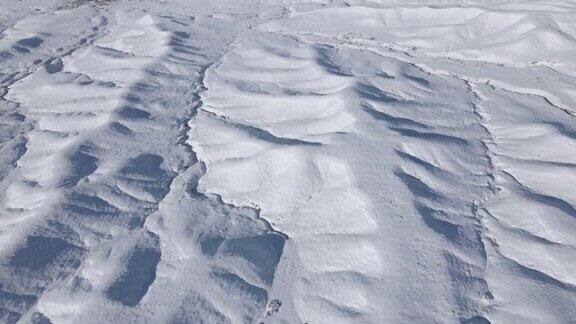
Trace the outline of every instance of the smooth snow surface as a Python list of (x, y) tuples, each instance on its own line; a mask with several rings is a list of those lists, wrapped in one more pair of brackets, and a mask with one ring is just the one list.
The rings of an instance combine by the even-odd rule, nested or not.
[(576, 1), (405, 0), (246, 0), (137, 0), (0, 1), (0, 323), (571, 323), (576, 320)]

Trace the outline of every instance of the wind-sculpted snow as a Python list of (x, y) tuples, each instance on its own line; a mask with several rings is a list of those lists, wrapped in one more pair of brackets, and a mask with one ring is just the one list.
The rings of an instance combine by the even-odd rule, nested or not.
[[(213, 46), (202, 52), (203, 40), (219, 30), (209, 30), (194, 36), (187, 30), (195, 22), (191, 16), (160, 17), (118, 9), (106, 19), (108, 31), (88, 46), (52, 60), (37, 71), (10, 84), (5, 97), (31, 127), (22, 129), (26, 151), (15, 159), (16, 168), (7, 176), (2, 197), (3, 254), (1, 299), (3, 320), (10, 322), (46, 319), (55, 322), (113, 321), (138, 317), (154, 308), (159, 309), (148, 316), (156, 320), (188, 320), (196, 318), (217, 318), (234, 322), (257, 317), (264, 309), (268, 295), (265, 288), (273, 281), (275, 267), (282, 253), (284, 238), (273, 232), (254, 212), (222, 204), (217, 197), (208, 197), (192, 192), (195, 180), (203, 170), (184, 141), (186, 137), (185, 121), (190, 118), (198, 104), (197, 92), (202, 90), (202, 72), (220, 51)], [(245, 296), (233, 302), (227, 302), (216, 297), (234, 294)], [(171, 296), (180, 295), (169, 308), (165, 305), (167, 291)], [(172, 213), (190, 216), (167, 221), (161, 220)], [(205, 284), (211, 285), (215, 295), (211, 296), (204, 291)], [(202, 269), (197, 264), (199, 258), (204, 259)], [(151, 303), (143, 307), (146, 295)], [(197, 274), (193, 280), (188, 277), (193, 271)], [(63, 16), (71, 11), (56, 13)]]
[(576, 228), (576, 139), (575, 100), (576, 7), (569, 1), (310, 1), (68, 1), (51, 0), (38, 5), (29, 0), (0, 5), (0, 109), (0, 322), (49, 323), (142, 322), (193, 323), (570, 323), (576, 316), (575, 238)]
[[(282, 281), (276, 290), (284, 302), (283, 308), (293, 308), (300, 319), (314, 321), (344, 318), (351, 319), (365, 312), (371, 304), (363, 288), (371, 279), (377, 278), (381, 271), (381, 260), (370, 236), (378, 229), (365, 194), (356, 188), (351, 167), (344, 161), (330, 154), (326, 146), (333, 136), (353, 131), (355, 119), (347, 110), (344, 91), (352, 84), (347, 79), (327, 72), (315, 63), (316, 51), (312, 48), (294, 46), (293, 41), (259, 35), (257, 42), (239, 45), (223, 59), (223, 63), (207, 72), (206, 85), (208, 89), (203, 96), (202, 112), (191, 123), (190, 143), (208, 167), (207, 173), (201, 180), (200, 190), (220, 194), (224, 200), (237, 205), (253, 205), (261, 210), (261, 216), (270, 221), (273, 227), (288, 235), (291, 260), (281, 264)], [(252, 133), (238, 124), (262, 130)], [(261, 132), (286, 140), (271, 140)], [(351, 281), (358, 281), (357, 285), (349, 286)]]
[[(208, 166), (200, 188), (222, 195), (223, 199), (237, 204), (257, 206), (274, 227), (289, 235), (291, 262), (280, 263), (280, 271), (291, 284), (277, 283), (288, 312), (277, 314), (289, 322), (377, 321), (385, 317), (396, 323), (408, 320), (444, 322), (521, 321), (567, 321), (573, 314), (574, 298), (569, 270), (574, 251), (568, 242), (557, 243), (521, 227), (561, 212), (574, 217), (568, 150), (554, 162), (542, 160), (541, 145), (526, 142), (538, 128), (555, 139), (542, 147), (571, 147), (555, 141), (571, 141), (572, 111), (565, 105), (573, 102), (567, 86), (553, 89), (546, 84), (527, 85), (526, 78), (568, 77), (553, 70), (538, 67), (540, 58), (550, 58), (559, 71), (570, 71), (573, 66), (569, 52), (574, 50), (573, 40), (560, 28), (554, 30), (566, 39), (561, 47), (542, 47), (539, 52), (523, 50), (509, 42), (508, 38), (524, 45), (541, 36), (537, 30), (521, 38), (501, 22), (506, 15), (528, 27), (546, 24), (532, 19), (537, 13), (500, 11), (481, 8), (370, 8), (356, 6), (310, 10), (262, 26), (261, 31), (245, 35), (217, 68), (209, 69), (203, 111), (192, 123), (192, 145)], [(547, 119), (558, 113), (562, 118), (541, 122), (543, 126), (514, 126), (536, 118), (515, 100), (508, 99), (489, 109), (479, 88), (486, 85), (496, 93), (489, 97), (508, 96), (510, 91), (520, 91)], [(525, 167), (516, 170), (530, 182), (528, 186), (500, 165), (505, 157), (499, 150), (527, 153), (538, 170)], [(508, 185), (532, 202), (558, 210), (552, 212), (539, 207), (535, 221), (514, 210), (525, 204), (522, 200), (503, 198), (501, 176), (505, 173)], [(499, 126), (506, 135), (517, 127), (524, 146), (516, 149), (500, 143), (492, 119), (503, 122), (501, 115), (490, 118), (489, 112), (507, 111), (513, 124)], [(539, 307), (521, 299), (524, 294), (538, 304), (538, 296), (518, 288), (528, 276), (552, 302), (545, 311), (526, 311)], [(271, 135), (291, 140), (281, 143), (245, 130), (255, 127)], [(500, 207), (506, 201), (506, 226), (490, 211)], [(573, 13), (557, 12), (559, 24), (569, 23)], [(549, 232), (548, 226), (559, 226), (569, 219), (555, 220), (535, 231)], [(436, 20), (446, 20), (454, 24), (431, 29)], [(481, 43), (481, 49), (468, 49), (470, 42)], [(518, 158), (507, 159), (506, 166), (518, 163)], [(545, 195), (532, 188), (548, 189)], [(490, 43), (509, 44), (492, 48)], [(334, 24), (342, 19), (352, 24)], [(327, 181), (338, 178), (337, 185)]]

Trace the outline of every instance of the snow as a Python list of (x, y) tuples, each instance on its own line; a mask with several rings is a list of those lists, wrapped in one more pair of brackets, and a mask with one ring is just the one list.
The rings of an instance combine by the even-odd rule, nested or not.
[(271, 0), (264, 1), (136, 0), (97, 1), (27, 0), (0, 4), (0, 322), (103, 323), (114, 322), (243, 323), (570, 323), (576, 316), (575, 236), (576, 230), (576, 90), (576, 5), (568, 0), (467, 1)]

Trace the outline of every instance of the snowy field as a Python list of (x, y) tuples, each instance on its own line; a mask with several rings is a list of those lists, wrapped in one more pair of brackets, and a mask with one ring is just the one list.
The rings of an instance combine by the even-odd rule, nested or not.
[(0, 323), (576, 323), (576, 0), (0, 0)]

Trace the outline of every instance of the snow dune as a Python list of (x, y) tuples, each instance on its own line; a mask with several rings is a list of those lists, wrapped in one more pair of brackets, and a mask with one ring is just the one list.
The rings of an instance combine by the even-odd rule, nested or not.
[(9, 13), (0, 14), (0, 175), (0, 322), (14, 322), (341, 323), (570, 323), (576, 316), (575, 242), (576, 86), (576, 8), (571, 1), (259, 1), (156, 1), (48, 2), (31, 6), (28, 1), (4, 6)]

